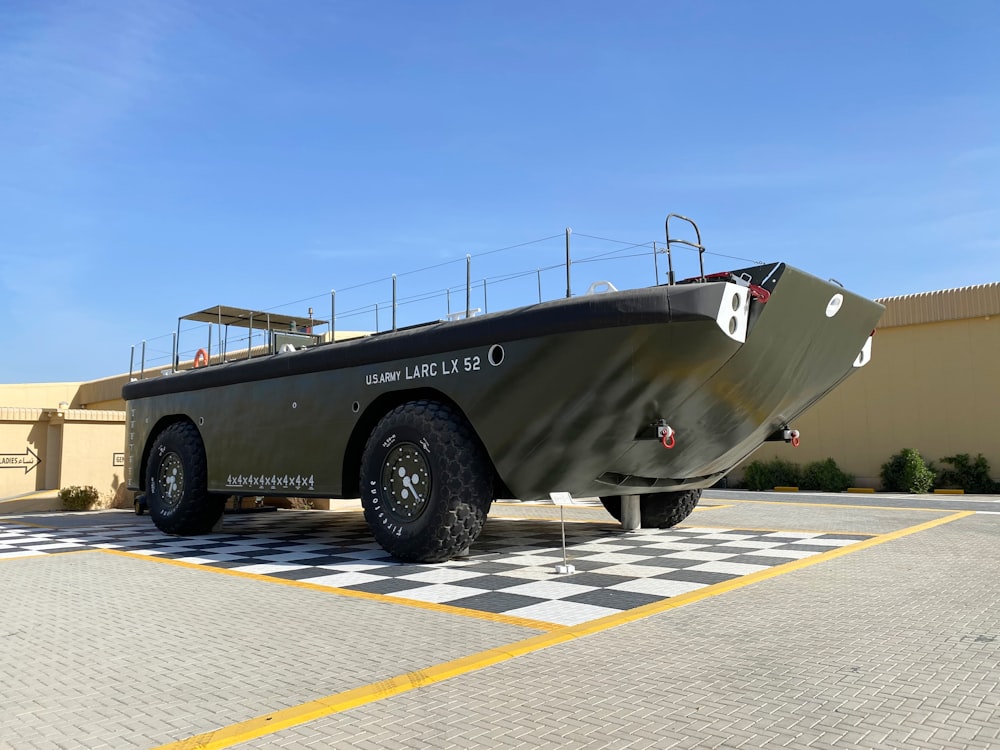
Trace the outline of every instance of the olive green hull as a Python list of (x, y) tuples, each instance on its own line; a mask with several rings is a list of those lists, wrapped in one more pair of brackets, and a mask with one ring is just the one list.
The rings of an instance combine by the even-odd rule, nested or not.
[[(236, 495), (357, 496), (360, 455), (377, 420), (398, 404), (418, 398), (451, 402), (466, 416), (488, 453), (500, 478), (512, 495), (529, 501), (559, 490), (582, 496), (637, 493), (709, 486), (854, 370), (853, 365), (883, 311), (881, 306), (780, 263), (749, 272), (772, 293), (766, 302), (747, 299), (745, 344), (727, 333), (719, 312), (736, 285), (716, 282), (677, 285), (569, 299), (466, 320), (440, 323), (302, 351), (207, 368), (129, 384), (124, 390), (129, 416), (126, 471), (129, 488), (141, 488), (149, 443), (163, 425), (183, 418), (195, 423), (205, 445), (209, 491)], [(674, 448), (666, 449), (657, 438), (656, 423), (661, 420), (676, 432)], [(826, 315), (833, 295), (844, 298), (833, 317)]]

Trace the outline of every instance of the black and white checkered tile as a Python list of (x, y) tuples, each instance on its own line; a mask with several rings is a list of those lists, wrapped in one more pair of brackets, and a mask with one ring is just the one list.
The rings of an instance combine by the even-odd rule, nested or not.
[(226, 516), (224, 533), (186, 538), (165, 536), (149, 523), (125, 526), (96, 526), (63, 530), (34, 528), (0, 522), (0, 559), (85, 549), (105, 548), (334, 587), (508, 615), (562, 625), (576, 624), (623, 611), (867, 539), (869, 535), (683, 527), (625, 533), (611, 524), (566, 523), (567, 554), (577, 573), (557, 576), (553, 567), (563, 561), (559, 525), (555, 521), (490, 519), (468, 557), (439, 564), (407, 564), (392, 559), (373, 540), (360, 513), (317, 513), (305, 511)]

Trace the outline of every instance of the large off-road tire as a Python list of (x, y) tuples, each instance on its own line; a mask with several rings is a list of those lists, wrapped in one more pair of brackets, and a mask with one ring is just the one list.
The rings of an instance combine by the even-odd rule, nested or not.
[(150, 515), (158, 529), (168, 534), (183, 535), (195, 535), (210, 532), (224, 512), (225, 497), (207, 492), (207, 466), (203, 442), (196, 427), (189, 422), (177, 422), (168, 426), (157, 435), (151, 448), (146, 467), (146, 502)]
[[(702, 493), (701, 489), (685, 491), (646, 494), (640, 496), (640, 523), (642, 528), (668, 528), (678, 524), (687, 518), (696, 506)], [(605, 508), (616, 520), (621, 521), (621, 496), (600, 497), (600, 499)]]
[(485, 450), (465, 418), (445, 404), (420, 399), (401, 405), (384, 416), (370, 435), (363, 454), (360, 476), (360, 492), (366, 520), (379, 544), (392, 555), (403, 561), (438, 562), (448, 560), (468, 548), (480, 534), (493, 498), (493, 470)]

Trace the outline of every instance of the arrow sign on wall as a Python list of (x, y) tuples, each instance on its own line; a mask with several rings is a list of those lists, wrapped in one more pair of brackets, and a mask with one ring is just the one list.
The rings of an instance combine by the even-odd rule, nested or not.
[(11, 468), (23, 468), (26, 475), (28, 473), (41, 463), (41, 461), (37, 454), (28, 447), (23, 454), (10, 454), (0, 453), (0, 469)]

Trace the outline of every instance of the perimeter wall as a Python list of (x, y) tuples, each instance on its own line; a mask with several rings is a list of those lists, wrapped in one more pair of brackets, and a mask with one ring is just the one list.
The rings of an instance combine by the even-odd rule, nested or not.
[(1000, 477), (1000, 283), (878, 300), (887, 306), (874, 338), (872, 360), (791, 425), (801, 431), (801, 445), (797, 449), (783, 443), (767, 443), (730, 475), (737, 482), (747, 462), (778, 457), (801, 464), (833, 457), (841, 468), (856, 476), (855, 486), (878, 488), (880, 466), (903, 448), (916, 448), (926, 460), (940, 465), (940, 458), (961, 453), (982, 454), (988, 459), (994, 480)]

